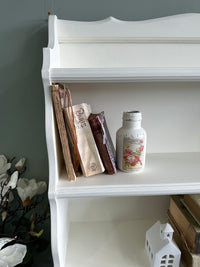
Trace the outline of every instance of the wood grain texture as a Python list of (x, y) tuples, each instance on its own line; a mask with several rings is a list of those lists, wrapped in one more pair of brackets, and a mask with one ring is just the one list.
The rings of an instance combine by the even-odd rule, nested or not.
[(60, 138), (61, 141), (63, 154), (66, 167), (66, 169), (68, 176), (69, 181), (77, 179), (74, 171), (70, 153), (68, 139), (64, 121), (61, 104), (58, 85), (53, 85), (51, 88), (53, 101), (54, 109), (56, 117)]

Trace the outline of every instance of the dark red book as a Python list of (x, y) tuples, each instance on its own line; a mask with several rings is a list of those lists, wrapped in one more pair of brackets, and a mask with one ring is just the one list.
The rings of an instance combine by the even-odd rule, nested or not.
[(106, 171), (109, 174), (114, 174), (116, 173), (115, 152), (114, 146), (109, 132), (104, 114), (104, 112), (102, 112), (98, 114), (91, 114), (89, 117), (89, 121), (93, 134), (99, 153)]

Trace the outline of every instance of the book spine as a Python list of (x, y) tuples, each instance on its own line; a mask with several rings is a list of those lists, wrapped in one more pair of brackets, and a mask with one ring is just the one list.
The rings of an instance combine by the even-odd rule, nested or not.
[(80, 156), (79, 154), (77, 142), (77, 136), (74, 128), (72, 124), (73, 122), (70, 120), (68, 110), (67, 112), (67, 108), (64, 108), (63, 110), (65, 121), (65, 123), (70, 142), (68, 143), (72, 146), (70, 147), (71, 149), (72, 159), (75, 173), (77, 174), (75, 175), (79, 175)]
[(200, 235), (199, 231), (200, 229), (198, 225), (194, 219), (190, 214), (185, 207), (181, 202), (182, 198), (178, 196), (172, 196), (170, 200), (170, 202), (169, 213), (174, 220), (176, 224), (179, 231), (181, 232), (185, 239), (189, 248), (190, 248), (191, 252), (196, 253), (200, 253), (200, 249), (199, 236)]
[(52, 93), (52, 97), (55, 114), (57, 123), (58, 130), (59, 132), (60, 138), (63, 154), (64, 159), (66, 167), (67, 175), (68, 175), (68, 179), (74, 181), (76, 178), (75, 171), (74, 173), (73, 165), (71, 159), (70, 151), (69, 146), (67, 134), (65, 126), (64, 120), (61, 103), (59, 92), (59, 86), (57, 85), (53, 85), (51, 88)]
[(189, 212), (191, 212), (191, 213), (197, 221), (199, 224), (200, 222), (200, 194), (192, 195), (186, 195), (188, 194), (184, 195), (184, 202), (188, 208)]
[(184, 262), (185, 263), (187, 267), (200, 267), (200, 256), (199, 254), (195, 254), (191, 253), (188, 247), (183, 235), (180, 233), (174, 220), (168, 212), (168, 221), (172, 227), (174, 231), (173, 238), (181, 251), (181, 257)]
[(109, 174), (114, 174), (116, 173), (115, 154), (114, 148), (108, 129), (103, 111), (102, 113), (95, 115), (92, 114), (89, 118), (89, 122), (93, 133), (94, 138), (100, 154), (103, 163), (106, 171)]
[(88, 118), (91, 112), (91, 106), (85, 103), (81, 103), (83, 104), (73, 106), (74, 118), (74, 124), (76, 129), (77, 139), (78, 148), (80, 157), (80, 161), (83, 174), (83, 175), (87, 177), (93, 175), (101, 173), (105, 170), (96, 145), (88, 120)]

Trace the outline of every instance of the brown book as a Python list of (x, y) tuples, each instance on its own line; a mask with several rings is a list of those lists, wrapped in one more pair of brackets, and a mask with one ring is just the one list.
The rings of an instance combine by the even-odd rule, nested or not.
[(79, 176), (80, 175), (79, 170), (80, 161), (80, 157), (78, 149), (77, 138), (75, 127), (73, 121), (72, 123), (72, 118), (70, 118), (69, 113), (67, 110), (67, 108), (64, 108), (63, 110), (66, 126), (67, 132), (69, 139), (69, 143), (72, 157), (73, 167), (74, 165), (74, 170), (77, 176)]
[(192, 195), (186, 194), (188, 195), (184, 195), (184, 202), (188, 209), (199, 223), (200, 221), (200, 194), (196, 194)]
[(200, 226), (196, 221), (194, 218), (183, 204), (182, 202), (183, 200), (183, 196), (171, 196), (170, 201), (169, 214), (176, 224), (179, 231), (183, 236), (187, 243), (187, 245), (192, 253), (196, 254), (200, 253)]
[(116, 172), (115, 155), (115, 151), (107, 125), (105, 117), (104, 112), (102, 112), (98, 114), (91, 114), (89, 117), (89, 121), (93, 134), (94, 138), (100, 154), (103, 163), (106, 171), (109, 174), (115, 174)]
[(53, 103), (56, 119), (59, 133), (60, 137), (63, 154), (64, 159), (66, 167), (66, 169), (69, 181), (70, 180), (75, 180), (76, 178), (75, 172), (74, 171), (72, 162), (70, 152), (67, 134), (65, 124), (62, 110), (60, 97), (59, 92), (59, 87), (58, 85), (54, 85), (51, 87)]
[(169, 217), (168, 222), (172, 227), (174, 231), (173, 238), (179, 248), (181, 252), (181, 259), (183, 260), (187, 267), (200, 267), (200, 254), (197, 254), (191, 253), (188, 247), (183, 235), (180, 233), (174, 220), (170, 216), (168, 213)]

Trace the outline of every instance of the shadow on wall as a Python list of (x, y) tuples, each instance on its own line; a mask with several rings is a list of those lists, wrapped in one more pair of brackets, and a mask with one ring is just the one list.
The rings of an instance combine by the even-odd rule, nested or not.
[(45, 139), (44, 102), (43, 88), (41, 76), (42, 58), (42, 48), (47, 46), (47, 21), (40, 21), (30, 21), (26, 24), (22, 23), (16, 26), (12, 25), (12, 30), (6, 29), (1, 40), (0, 49), (4, 53), (1, 57), (0, 68), (1, 85), (0, 92), (0, 108), (1, 112), (0, 121), (1, 128), (0, 143), (0, 152), (5, 154), (10, 158), (14, 156), (23, 156), (28, 159), (27, 163), (29, 172), (28, 176), (35, 178), (39, 177), (45, 180), (48, 176), (48, 165)]

